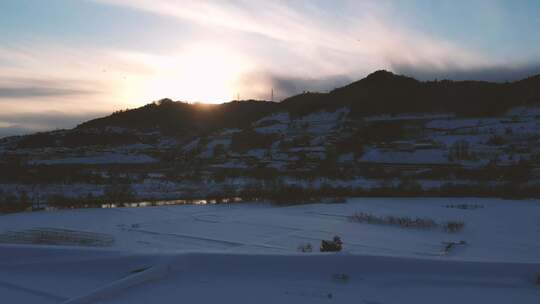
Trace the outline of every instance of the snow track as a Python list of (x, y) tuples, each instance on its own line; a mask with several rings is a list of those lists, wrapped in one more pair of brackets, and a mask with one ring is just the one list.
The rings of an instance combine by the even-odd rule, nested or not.
[(72, 298), (62, 303), (65, 304), (85, 304), (94, 303), (109, 298), (113, 298), (127, 292), (131, 289), (135, 288), (143, 284), (166, 277), (169, 273), (173, 272), (172, 264), (163, 263), (146, 268), (127, 277), (111, 283), (92, 291), (87, 294), (77, 297)]

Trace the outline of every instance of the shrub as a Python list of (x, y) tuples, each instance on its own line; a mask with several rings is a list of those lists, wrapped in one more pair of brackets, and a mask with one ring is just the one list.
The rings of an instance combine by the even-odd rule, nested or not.
[(397, 190), (405, 195), (411, 195), (416, 196), (422, 193), (423, 189), (420, 183), (416, 181), (407, 179), (403, 179), (405, 180), (401, 180)]
[(348, 275), (344, 273), (336, 273), (338, 274), (334, 274), (332, 277), (334, 280), (339, 282), (346, 283), (348, 282), (350, 278), (349, 275)]
[(443, 224), (443, 229), (447, 232), (448, 232), (452, 233), (461, 231), (464, 227), (464, 223), (459, 221), (450, 221)]
[(300, 186), (294, 185), (286, 185), (280, 181), (274, 183), (270, 192), (267, 196), (270, 201), (279, 206), (286, 206), (307, 203), (319, 202), (320, 197), (317, 195), (316, 191), (310, 191), (310, 189), (305, 189)]
[(429, 228), (436, 227), (437, 223), (433, 220), (428, 218), (414, 218), (406, 217), (384, 216), (386, 217), (377, 216), (367, 213), (359, 212), (349, 217), (349, 220), (355, 222), (374, 224), (383, 224), (392, 225), (409, 228)]
[(450, 252), (455, 246), (462, 245), (467, 245), (467, 243), (465, 241), (461, 240), (462, 241), (443, 242), (443, 249), (441, 253), (442, 255), (446, 255), (450, 253)]
[(473, 159), (473, 156), (470, 150), (470, 145), (468, 141), (464, 140), (460, 140), (454, 143), (453, 143), (449, 149), (449, 160), (451, 161), (458, 160), (456, 161), (465, 160), (469, 160)]
[(337, 252), (341, 251), (342, 247), (342, 242), (340, 237), (339, 236), (335, 236), (332, 240), (322, 240), (321, 243), (320, 251), (323, 252)]
[(231, 146), (231, 150), (235, 152), (241, 153), (245, 153), (249, 150), (256, 149), (269, 149), (274, 141), (277, 139), (277, 136), (273, 134), (266, 134), (258, 133), (252, 130), (244, 130), (244, 131), (233, 134), (232, 139)]
[(130, 202), (134, 200), (135, 194), (134, 190), (132, 189), (131, 185), (127, 184), (111, 184), (105, 189), (104, 193), (105, 197), (109, 204), (120, 204)]
[(505, 141), (503, 137), (498, 135), (493, 135), (487, 140), (486, 144), (496, 146), (504, 145), (505, 143)]
[(464, 227), (464, 223), (457, 221), (451, 221), (442, 223), (438, 223), (434, 220), (429, 218), (419, 218), (388, 216), (378, 216), (367, 213), (362, 212), (358, 212), (348, 217), (349, 221), (361, 223), (376, 224), (397, 226), (405, 228), (418, 228), (425, 229), (442, 228), (446, 232), (456, 232), (461, 231)]
[(10, 213), (21, 212), (29, 209), (32, 205), (25, 191), (21, 191), (18, 195), (18, 197), (12, 193), (0, 193), (0, 214), (5, 213)]
[(298, 246), (298, 251), (305, 253), (308, 253), (313, 251), (312, 245), (309, 243), (305, 243), (307, 244), (302, 244)]
[(449, 208), (467, 210), (471, 210), (484, 208), (484, 205), (478, 204), (448, 204), (450, 205), (446, 205), (445, 208)]
[(540, 285), (540, 276), (539, 274), (536, 278), (536, 284), (539, 285)]

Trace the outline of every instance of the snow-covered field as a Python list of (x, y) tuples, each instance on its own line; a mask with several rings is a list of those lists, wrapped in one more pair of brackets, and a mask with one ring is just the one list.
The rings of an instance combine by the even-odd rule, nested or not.
[[(540, 303), (540, 285), (535, 282), (540, 273), (540, 201), (517, 201), (469, 198), (378, 199), (349, 199), (345, 204), (316, 204), (281, 207), (262, 204), (199, 205), (112, 209), (88, 209), (12, 214), (0, 218), (0, 276), (0, 302), (5, 303), (327, 303)], [(111, 247), (69, 246), (51, 246), (43, 237), (41, 245), (13, 237), (7, 241), (5, 235), (18, 236), (33, 231), (57, 231), (53, 229), (104, 234), (115, 238)], [(347, 218), (357, 212), (366, 212), (378, 216), (428, 217), (438, 222), (463, 221), (466, 225), (461, 232), (449, 233), (439, 229), (420, 229), (352, 222)], [(341, 253), (318, 253), (321, 239), (330, 239), (335, 235), (341, 236), (345, 247)], [(314, 247), (314, 253), (300, 253), (297, 247), (309, 243)], [(447, 243), (465, 241), (465, 245), (456, 245), (447, 253), (443, 252)], [(446, 208), (458, 204), (480, 207), (475, 209)]]

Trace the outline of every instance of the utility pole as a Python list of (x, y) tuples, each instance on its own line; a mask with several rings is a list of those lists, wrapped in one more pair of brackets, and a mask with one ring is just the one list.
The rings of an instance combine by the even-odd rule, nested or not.
[(273, 103), (274, 99), (274, 90), (272, 87), (271, 94), (271, 100)]

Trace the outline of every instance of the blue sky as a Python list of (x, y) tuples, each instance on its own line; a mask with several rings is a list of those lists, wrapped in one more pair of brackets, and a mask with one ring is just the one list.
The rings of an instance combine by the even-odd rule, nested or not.
[(224, 102), (238, 95), (242, 98), (268, 98), (273, 87), (279, 99), (306, 90), (325, 91), (363, 77), (376, 69), (385, 69), (423, 79), (443, 78), (506, 81), (540, 73), (540, 39), (537, 32), (540, 27), (540, 1), (527, 0), (509, 1), (496, 0), (448, 1), (407, 0), (395, 1), (353, 1), (294, 0), (286, 1), (231, 0), (227, 1), (175, 0), (1, 0), (0, 8), (0, 136), (54, 128), (73, 127), (77, 122), (119, 109), (136, 107), (164, 97), (187, 101)]

